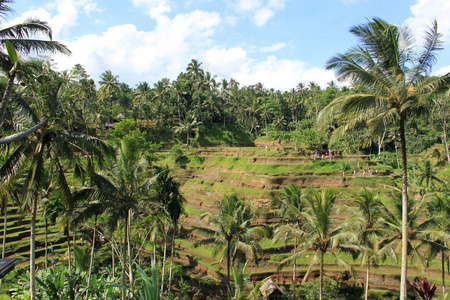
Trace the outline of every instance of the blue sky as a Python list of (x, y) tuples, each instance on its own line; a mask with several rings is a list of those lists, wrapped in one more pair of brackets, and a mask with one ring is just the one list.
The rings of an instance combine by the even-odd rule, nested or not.
[[(165, 77), (175, 80), (179, 73), (185, 71), (187, 65), (193, 57), (203, 63), (203, 68), (219, 78), (233, 78), (243, 85), (248, 85), (262, 82), (266, 88), (286, 90), (293, 88), (300, 82), (314, 81), (322, 86), (335, 79), (333, 72), (324, 70), (324, 65), (330, 57), (355, 45), (357, 40), (348, 32), (352, 26), (364, 23), (370, 18), (379, 17), (391, 23), (410, 26), (420, 42), (420, 36), (433, 19), (437, 19), (440, 29), (446, 40), (450, 40), (450, 0), (442, 0), (189, 0), (185, 1), (173, 0), (51, 0), (21, 0), (11, 5), (15, 13), (4, 20), (2, 26), (17, 23), (27, 17), (33, 16), (49, 22), (54, 31), (54, 39), (68, 45), (73, 54), (69, 57), (55, 56), (55, 61), (60, 69), (70, 69), (75, 63), (80, 63), (94, 80), (98, 81), (100, 74), (106, 70), (111, 70), (119, 79), (133, 87), (140, 82), (146, 81), (152, 84)], [(450, 42), (447, 41), (433, 70), (436, 75), (450, 72)]]

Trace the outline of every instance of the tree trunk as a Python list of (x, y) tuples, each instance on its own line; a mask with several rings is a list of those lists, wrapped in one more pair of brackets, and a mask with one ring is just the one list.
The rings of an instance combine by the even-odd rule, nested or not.
[[(127, 228), (128, 226), (128, 213), (127, 213), (124, 224), (124, 235), (122, 245), (122, 261), (121, 259), (122, 265), (122, 275), (121, 282), (122, 286), (126, 287), (126, 246), (128, 230)], [(124, 288), (122, 288), (122, 300), (125, 300), (126, 298), (126, 289)]]
[(114, 279), (115, 275), (115, 264), (114, 251), (114, 247), (112, 241), (110, 241), (111, 245), (111, 249), (112, 263), (112, 276)]
[(407, 179), (407, 155), (406, 150), (405, 127), (405, 116), (401, 114), (400, 119), (400, 124), (399, 124), (401, 148), (402, 164), (402, 246), (401, 255), (402, 255), (400, 292), (400, 300), (406, 300), (407, 294), (407, 259), (408, 251), (407, 253), (408, 235), (408, 199), (407, 190), (408, 186)]
[(324, 252), (320, 250), (320, 277), (319, 294), (319, 300), (323, 300), (323, 281), (324, 265), (323, 267), (324, 261)]
[[(296, 289), (295, 291), (296, 283), (296, 258), (294, 259), (293, 272), (293, 300), (297, 299), (296, 298), (296, 293), (295, 295)], [(295, 238), (294, 247), (294, 251), (293, 255), (295, 256), (296, 255), (297, 243), (297, 238)]]
[(230, 277), (231, 261), (231, 255), (230, 242), (232, 241), (227, 241), (227, 273), (228, 285), (230, 285)]
[(162, 298), (164, 290), (164, 282), (165, 270), (166, 260), (167, 242), (167, 217), (165, 217), (164, 232), (164, 248), (162, 268), (161, 274), (161, 280), (160, 297)]
[(10, 73), (8, 77), (8, 82), (4, 92), (1, 104), (0, 111), (0, 124), (2, 124), (6, 110), (7, 106), (8, 106), (13, 87), (15, 78), (15, 73), (13, 72), (14, 73)]
[(31, 218), (31, 223), (30, 246), (30, 300), (36, 300), (36, 276), (35, 253), (35, 248), (36, 226), (37, 204), (37, 195), (35, 192), (32, 198), (32, 202), (31, 207), (32, 205)]
[(365, 288), (365, 300), (368, 300), (369, 283), (370, 273), (370, 258), (367, 263), (366, 279)]
[[(3, 259), (5, 258), (6, 248), (6, 239), (7, 221), (7, 196), (5, 195), (3, 199), (4, 218), (3, 234), (2, 245), (2, 254), (1, 258)], [(0, 279), (0, 291), (1, 293), (2, 283), (3, 279)]]
[(46, 216), (44, 212), (45, 226), (45, 244), (44, 249), (45, 247), (45, 269), (47, 269), (48, 265), (48, 221)]
[(443, 129), (444, 140), (446, 151), (447, 158), (449, 165), (450, 163), (450, 155), (449, 151), (448, 140), (446, 130), (446, 118), (444, 118)]
[(172, 277), (173, 265), (174, 250), (175, 238), (175, 227), (172, 236), (171, 253), (171, 258), (170, 269), (169, 276), (168, 293), (168, 297), (170, 300), (171, 294), (170, 296), (171, 290)]
[(71, 249), (70, 244), (71, 244), (70, 241), (70, 228), (68, 224), (67, 233), (68, 249), (68, 264), (69, 278), (71, 275), (71, 252), (70, 247)]
[(441, 261), (442, 277), (442, 281), (443, 293), (444, 295), (446, 291), (445, 282), (445, 252), (443, 249), (441, 252)]
[(131, 295), (134, 291), (134, 286), (133, 288), (134, 282), (133, 270), (132, 257), (131, 237), (131, 215), (132, 211), (130, 210), (128, 210), (128, 219), (127, 230), (128, 228), (127, 237), (128, 255), (129, 271), (129, 275), (130, 287)]
[(86, 298), (87, 300), (89, 295), (90, 281), (92, 272), (94, 256), (95, 245), (96, 233), (97, 219), (97, 215), (95, 215), (94, 223), (93, 236), (91, 252), (89, 269), (88, 274), (87, 285)]

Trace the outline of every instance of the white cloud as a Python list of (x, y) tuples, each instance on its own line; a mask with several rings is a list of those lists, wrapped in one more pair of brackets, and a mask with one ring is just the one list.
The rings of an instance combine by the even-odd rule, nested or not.
[(286, 43), (278, 43), (267, 47), (264, 47), (260, 48), (260, 52), (273, 52), (278, 51), (282, 49), (286, 46)]
[(436, 19), (438, 23), (438, 28), (439, 32), (443, 33), (445, 39), (449, 40), (450, 28), (450, 19), (448, 18), (448, 14), (450, 11), (450, 1), (446, 0), (417, 0), (416, 4), (412, 5), (410, 9), (413, 16), (409, 18), (404, 22), (412, 29), (415, 36), (420, 40), (422, 39), (423, 33), (431, 24), (434, 19)]
[(235, 79), (243, 85), (252, 85), (260, 82), (264, 84), (265, 87), (283, 90), (288, 90), (295, 87), (300, 82), (306, 83), (310, 81), (314, 81), (321, 86), (325, 87), (327, 82), (336, 79), (332, 71), (327, 71), (323, 69), (315, 68), (308, 69), (305, 64), (305, 63), (298, 60), (284, 59), (280, 59), (274, 56), (269, 56), (264, 61), (255, 63), (249, 62), (241, 66), (240, 71), (233, 73), (231, 77)]
[(48, 9), (56, 9), (56, 13), (53, 17), (50, 12), (41, 7), (36, 10), (30, 10), (25, 12), (20, 16), (9, 21), (6, 25), (7, 26), (20, 23), (26, 19), (31, 17), (40, 19), (49, 23), (52, 29), (54, 39), (58, 39), (62, 32), (67, 32), (72, 27), (78, 25), (77, 21), (79, 14), (79, 8), (83, 9), (86, 14), (90, 13), (94, 11), (101, 12), (96, 3), (92, 0), (58, 0), (52, 5), (47, 6)]
[(143, 7), (146, 11), (147, 14), (151, 16), (152, 19), (155, 19), (159, 17), (168, 13), (172, 12), (172, 3), (168, 0), (132, 0), (133, 5), (137, 7)]
[(230, 0), (226, 2), (229, 6), (239, 14), (247, 16), (254, 22), (256, 26), (261, 27), (265, 25), (270, 19), (274, 17), (276, 11), (282, 10), (285, 8), (285, 4), (286, 0)]
[(446, 66), (439, 69), (436, 73), (437, 74), (433, 74), (433, 75), (437, 75), (442, 76), (447, 74), (450, 73), (450, 65), (448, 66)]
[(211, 38), (221, 19), (217, 13), (210, 13), (197, 10), (187, 14), (180, 14), (171, 19), (166, 16), (158, 16), (155, 30), (147, 31), (139, 31), (135, 25), (128, 24), (112, 27), (100, 35), (86, 35), (79, 38), (74, 42), (68, 45), (73, 54), (71, 57), (57, 56), (55, 60), (61, 69), (70, 69), (74, 64), (79, 63), (84, 66), (93, 79), (98, 80), (99, 75), (106, 70), (110, 69), (115, 74), (120, 75), (120, 80), (132, 84), (142, 81), (152, 82), (165, 77), (173, 78), (185, 68), (190, 59), (206, 47), (212, 44)]

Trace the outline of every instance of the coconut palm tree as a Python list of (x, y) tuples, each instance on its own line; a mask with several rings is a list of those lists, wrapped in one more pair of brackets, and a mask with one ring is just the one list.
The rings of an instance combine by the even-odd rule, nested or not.
[[(436, 229), (442, 219), (438, 214), (432, 215), (426, 215), (429, 199), (428, 197), (423, 197), (418, 201), (409, 196), (408, 201), (408, 225), (407, 254), (410, 260), (416, 267), (423, 272), (427, 262), (423, 254), (422, 248), (432, 248), (436, 251), (445, 250), (444, 246), (437, 243), (435, 239), (431, 239), (430, 236)], [(402, 195), (400, 192), (393, 192), (390, 196), (394, 199), (395, 205), (393, 209), (389, 209), (386, 207), (381, 207), (383, 212), (383, 222), (386, 228), (383, 233), (383, 239), (380, 243), (380, 248), (403, 249), (402, 228), (402, 212), (403, 208), (401, 203)], [(438, 235), (434, 234), (435, 238)]]
[(305, 207), (304, 197), (306, 197), (299, 188), (292, 184), (285, 187), (280, 199), (276, 199), (273, 201), (272, 206), (280, 208), (279, 214), (283, 218), (283, 222), (276, 229), (274, 233), (273, 242), (282, 241), (286, 242), (290, 240), (294, 240), (293, 265), (293, 299), (295, 300), (296, 269), (297, 247), (299, 242), (303, 235), (302, 226), (303, 220), (302, 213)]
[(348, 220), (349, 225), (357, 230), (357, 242), (349, 245), (340, 245), (345, 249), (350, 250), (354, 256), (354, 258), (358, 257), (361, 261), (361, 265), (366, 265), (365, 299), (368, 299), (370, 272), (370, 267), (373, 265), (377, 266), (380, 259), (384, 259), (388, 255), (393, 255), (392, 248), (386, 247), (380, 250), (380, 243), (384, 232), (383, 213), (382, 207), (385, 207), (379, 198), (379, 194), (369, 189), (363, 188), (354, 201), (357, 207), (357, 211), (353, 212), (353, 216)]
[(441, 272), (443, 293), (445, 294), (446, 290), (445, 277), (445, 258), (449, 256), (445, 254), (448, 253), (448, 246), (450, 245), (449, 234), (449, 226), (450, 212), (449, 197), (444, 195), (442, 192), (436, 192), (425, 196), (430, 200), (426, 203), (426, 209), (428, 217), (435, 217), (437, 220), (436, 225), (426, 230), (426, 233), (429, 237), (430, 242), (429, 247), (425, 255), (427, 259), (434, 259), (440, 252), (441, 258)]
[[(112, 149), (110, 145), (96, 138), (80, 133), (72, 132), (60, 129), (62, 125), (57, 117), (59, 110), (59, 92), (63, 83), (58, 78), (58, 74), (52, 72), (47, 79), (41, 78), (39, 99), (43, 102), (42, 111), (33, 111), (28, 105), (27, 110), (31, 116), (31, 123), (38, 123), (29, 134), (24, 131), (17, 140), (17, 135), (6, 137), (3, 141), (14, 141), (16, 148), (2, 167), (0, 171), (3, 186), (7, 185), (25, 171), (26, 182), (23, 199), (31, 211), (30, 265), (30, 296), (32, 300), (36, 299), (35, 280), (35, 240), (37, 205), (39, 192), (44, 183), (47, 174), (52, 174), (52, 182), (53, 190), (61, 192), (61, 199), (69, 209), (72, 205), (70, 189), (67, 183), (60, 159), (64, 157), (71, 160), (74, 152), (86, 154), (94, 154), (97, 159), (102, 160), (105, 153), (110, 153)], [(27, 139), (21, 138), (24, 134), (28, 134)]]
[(172, 257), (171, 262), (168, 291), (170, 294), (171, 277), (173, 261), (174, 247), (174, 240), (178, 225), (178, 221), (180, 217), (184, 212), (184, 204), (185, 200), (180, 191), (180, 184), (175, 181), (173, 177), (169, 175), (170, 169), (166, 167), (164, 168), (158, 167), (154, 170), (156, 175), (154, 183), (152, 187), (154, 192), (153, 197), (154, 201), (159, 204), (160, 209), (164, 215), (164, 247), (162, 271), (161, 293), (161, 298), (164, 291), (164, 281), (166, 260), (167, 244), (168, 239), (167, 237), (169, 228), (168, 225), (168, 221), (172, 222), (173, 229), (172, 236), (171, 253)]
[[(304, 254), (306, 250), (313, 250), (314, 254), (311, 259), (311, 263), (304, 277), (303, 282), (307, 279), (313, 267), (318, 264), (320, 268), (320, 277), (319, 294), (320, 300), (322, 300), (323, 290), (324, 260), (324, 256), (330, 248), (338, 249), (339, 242), (347, 240), (352, 236), (351, 232), (346, 232), (341, 224), (337, 225), (332, 218), (335, 212), (333, 207), (335, 202), (338, 197), (334, 192), (325, 190), (320, 191), (310, 190), (305, 197), (305, 211), (301, 213), (302, 218), (304, 222), (302, 226), (303, 238), (300, 245), (303, 250), (298, 255)], [(346, 265), (346, 263), (334, 253), (330, 252), (339, 264)], [(279, 263), (282, 267), (293, 259), (289, 258)]]
[(443, 184), (442, 180), (437, 177), (438, 170), (437, 169), (433, 169), (433, 167), (429, 159), (423, 161), (421, 169), (418, 178), (419, 176), (419, 185), (422, 185), (425, 180), (426, 190), (428, 191), (430, 186), (433, 190), (437, 188), (438, 183)]
[(113, 75), (111, 70), (107, 70), (100, 75), (99, 88), (98, 93), (101, 99), (105, 101), (109, 102), (109, 117), (108, 121), (111, 122), (112, 101), (117, 100), (117, 98), (120, 91), (119, 75)]
[[(5, 113), (9, 103), (10, 98), (13, 88), (14, 82), (20, 69), (20, 55), (38, 54), (48, 52), (70, 54), (69, 49), (65, 46), (56, 41), (52, 41), (52, 30), (48, 23), (33, 18), (29, 18), (23, 22), (9, 27), (0, 29), (0, 43), (2, 51), (0, 51), (0, 67), (8, 76), (8, 83), (4, 92), (0, 109), (0, 124), (2, 124)], [(0, 15), (6, 15), (13, 10), (7, 5), (12, 2), (9, 0), (0, 0)], [(32, 38), (36, 35), (49, 39), (38, 39)]]
[(319, 115), (319, 124), (325, 124), (336, 115), (342, 124), (333, 134), (340, 136), (345, 132), (366, 122), (373, 137), (381, 135), (385, 127), (398, 126), (400, 141), (402, 161), (402, 170), (403, 238), (400, 300), (406, 300), (407, 276), (407, 241), (408, 237), (407, 218), (408, 205), (407, 194), (407, 164), (405, 127), (407, 120), (424, 111), (426, 104), (419, 97), (425, 93), (426, 77), (437, 57), (437, 51), (441, 49), (441, 36), (438, 32), (436, 21), (426, 32), (424, 49), (417, 55), (415, 44), (409, 28), (395, 26), (377, 17), (367, 23), (353, 27), (350, 31), (359, 39), (359, 45), (352, 48), (345, 53), (331, 58), (326, 65), (327, 69), (335, 70), (339, 81), (348, 80), (353, 84), (362, 86), (367, 89), (367, 93), (362, 93), (342, 96), (331, 102)]
[(261, 248), (258, 242), (260, 238), (267, 235), (268, 231), (266, 227), (252, 225), (251, 223), (255, 218), (256, 214), (249, 204), (244, 198), (240, 198), (235, 195), (232, 195), (223, 197), (217, 204), (217, 212), (206, 212), (201, 216), (209, 221), (210, 229), (197, 228), (198, 231), (211, 237), (200, 241), (194, 244), (195, 246), (204, 245), (213, 245), (213, 255), (221, 254), (222, 260), (225, 258), (227, 262), (227, 278), (229, 283), (231, 278), (231, 265), (233, 261), (237, 259), (239, 253), (243, 253), (248, 259), (256, 261), (258, 257), (258, 252), (261, 256)]

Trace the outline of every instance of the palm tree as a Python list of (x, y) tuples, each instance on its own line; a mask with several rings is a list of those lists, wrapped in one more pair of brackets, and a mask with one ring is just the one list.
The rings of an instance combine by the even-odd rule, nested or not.
[(439, 170), (433, 168), (429, 159), (428, 159), (424, 161), (423, 162), (422, 167), (419, 176), (419, 185), (423, 185), (422, 184), (424, 180), (426, 184), (426, 190), (428, 191), (430, 185), (432, 189), (436, 189), (438, 183), (444, 183), (436, 176)]
[(408, 118), (424, 111), (425, 105), (419, 98), (425, 92), (424, 88), (426, 81), (424, 77), (430, 70), (432, 65), (436, 60), (436, 52), (441, 49), (442, 44), (436, 22), (427, 30), (424, 49), (418, 56), (415, 52), (414, 41), (408, 28), (390, 24), (379, 18), (375, 18), (366, 24), (355, 26), (350, 31), (359, 39), (360, 44), (343, 54), (339, 54), (328, 61), (326, 67), (335, 70), (339, 80), (349, 80), (355, 85), (361, 85), (369, 91), (364, 93), (341, 96), (330, 103), (319, 115), (319, 124), (326, 124), (335, 114), (342, 123), (341, 127), (336, 130), (334, 134), (340, 135), (362, 123), (367, 123), (371, 134), (375, 136), (381, 135), (385, 126), (398, 126), (400, 138), (402, 161), (402, 170), (403, 238), (400, 300), (406, 300), (407, 276), (407, 241), (408, 237), (407, 204), (407, 164), (405, 126)]
[(112, 104), (113, 100), (116, 100), (120, 91), (119, 77), (118, 75), (114, 76), (111, 70), (107, 70), (100, 75), (99, 88), (98, 92), (100, 97), (105, 101), (109, 102), (109, 124), (111, 121), (111, 116)]
[[(320, 300), (322, 300), (323, 290), (324, 256), (330, 248), (337, 248), (341, 240), (346, 240), (351, 233), (344, 231), (342, 225), (336, 225), (332, 219), (334, 212), (333, 207), (338, 195), (331, 191), (324, 190), (320, 191), (310, 190), (304, 198), (306, 207), (305, 211), (301, 213), (304, 222), (302, 226), (303, 237), (301, 244), (302, 249), (301, 255), (307, 250), (311, 249), (315, 252), (311, 260), (311, 263), (302, 282), (306, 280), (313, 267), (318, 263), (320, 267), (320, 277), (319, 294)], [(334, 253), (330, 252), (334, 257), (338, 263), (345, 265), (347, 264)], [(292, 258), (288, 258), (279, 264), (282, 266), (289, 262)]]
[(156, 168), (155, 172), (156, 176), (153, 186), (154, 196), (155, 202), (159, 203), (159, 206), (164, 214), (165, 218), (164, 225), (164, 247), (162, 273), (161, 292), (160, 290), (161, 298), (164, 291), (164, 281), (166, 260), (168, 225), (168, 220), (170, 220), (173, 226), (171, 253), (171, 263), (168, 292), (170, 293), (171, 277), (173, 261), (174, 247), (174, 241), (175, 235), (178, 225), (178, 221), (180, 217), (184, 212), (184, 207), (183, 205), (185, 201), (180, 192), (179, 183), (175, 181), (173, 177), (169, 175), (170, 169), (166, 168)]
[[(419, 270), (424, 271), (426, 263), (423, 253), (422, 248), (425, 247), (443, 250), (445, 247), (437, 243), (433, 240), (429, 238), (431, 231), (436, 231), (436, 227), (441, 221), (440, 215), (426, 215), (426, 210), (428, 206), (429, 197), (424, 197), (420, 200), (416, 200), (409, 196), (408, 201), (408, 224), (407, 254), (412, 262)], [(385, 248), (398, 249), (403, 248), (402, 229), (402, 216), (403, 208), (400, 200), (402, 196), (400, 192), (392, 192), (391, 196), (396, 204), (392, 210), (385, 207), (381, 207), (383, 212), (383, 222), (386, 228), (383, 233), (383, 239), (380, 244), (380, 248)]]
[(202, 124), (202, 122), (198, 122), (195, 116), (190, 112), (187, 112), (183, 122), (178, 125), (179, 126), (174, 126), (174, 133), (177, 134), (185, 133), (186, 135), (186, 146), (190, 146), (189, 145), (190, 136), (191, 132), (195, 132), (199, 131), (198, 126)]
[[(34, 53), (42, 53), (46, 52), (70, 54), (69, 49), (65, 46), (56, 41), (52, 41), (52, 31), (48, 23), (36, 19), (30, 18), (21, 23), (6, 28), (0, 29), (0, 41), (3, 51), (0, 51), (0, 67), (8, 76), (8, 83), (3, 95), (0, 110), (0, 124), (2, 124), (4, 115), (10, 99), (15, 79), (20, 68), (20, 62), (18, 54), (28, 55)], [(5, 15), (13, 10), (8, 5), (11, 0), (0, 0), (0, 14)], [(40, 39), (33, 39), (34, 34), (48, 38), (48, 40)], [(6, 47), (7, 53), (4, 52)]]
[(425, 197), (429, 197), (427, 204), (427, 209), (426, 209), (428, 217), (435, 217), (437, 220), (436, 225), (426, 230), (427, 235), (429, 236), (430, 242), (426, 255), (427, 258), (435, 258), (440, 252), (441, 256), (441, 272), (443, 293), (445, 294), (446, 290), (445, 279), (445, 262), (446, 254), (448, 251), (448, 245), (450, 244), (449, 235), (449, 227), (448, 221), (450, 217), (450, 211), (449, 198), (440, 192), (436, 192)]
[(210, 229), (197, 228), (198, 231), (206, 235), (211, 236), (211, 238), (207, 238), (196, 243), (195, 246), (212, 244), (214, 246), (213, 251), (214, 256), (221, 252), (222, 259), (225, 258), (227, 262), (227, 278), (229, 283), (231, 278), (231, 264), (237, 258), (239, 253), (244, 253), (247, 258), (256, 261), (258, 257), (258, 253), (261, 254), (261, 248), (257, 241), (268, 233), (267, 229), (263, 226), (255, 226), (251, 224), (256, 215), (252, 208), (244, 198), (240, 198), (235, 195), (231, 195), (223, 197), (217, 204), (218, 213), (206, 212), (201, 216), (209, 221)]
[(273, 206), (281, 208), (280, 215), (283, 219), (283, 224), (276, 228), (273, 238), (273, 242), (282, 241), (294, 240), (293, 267), (293, 299), (295, 300), (295, 294), (297, 255), (297, 247), (299, 242), (303, 235), (302, 226), (302, 213), (305, 207), (304, 196), (301, 190), (292, 183), (284, 188), (281, 199), (276, 199), (272, 204)]
[(52, 182), (53, 190), (61, 192), (61, 199), (69, 209), (72, 205), (71, 195), (60, 160), (61, 156), (73, 160), (73, 153), (94, 154), (98, 160), (102, 160), (105, 153), (110, 153), (112, 149), (110, 145), (98, 139), (84, 134), (62, 130), (57, 116), (59, 112), (59, 92), (63, 82), (57, 78), (57, 74), (51, 73), (46, 81), (42, 78), (40, 85), (40, 95), (43, 105), (43, 111), (35, 112), (28, 106), (28, 110), (34, 123), (42, 120), (28, 136), (26, 140), (22, 138), (17, 140), (17, 136), (6, 137), (4, 141), (15, 140), (17, 147), (0, 170), (2, 177), (2, 186), (8, 184), (26, 170), (26, 184), (24, 190), (24, 201), (31, 210), (30, 264), (30, 294), (32, 299), (36, 299), (35, 278), (35, 241), (37, 206), (39, 192), (44, 183), (45, 174), (52, 174)]
[(392, 253), (390, 248), (380, 249), (380, 245), (381, 235), (384, 231), (382, 208), (384, 206), (379, 198), (379, 194), (363, 187), (363, 189), (354, 201), (358, 209), (348, 223), (353, 227), (356, 224), (358, 232), (357, 243), (349, 245), (349, 248), (354, 255), (361, 258), (361, 265), (366, 265), (365, 299), (367, 300), (368, 298), (370, 271), (371, 265), (377, 265), (380, 257), (384, 258), (387, 253)]

